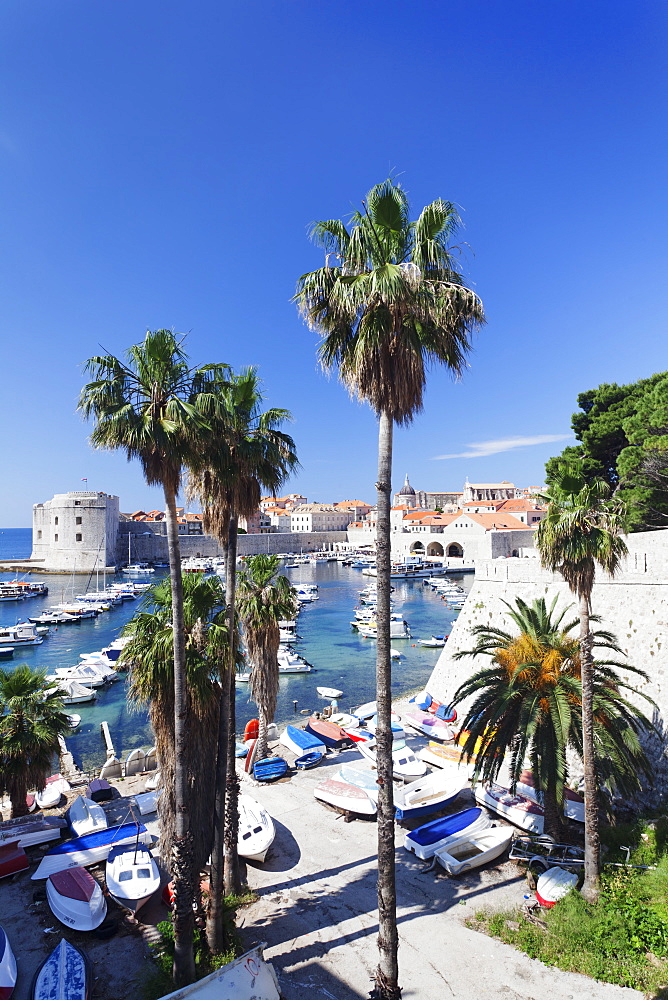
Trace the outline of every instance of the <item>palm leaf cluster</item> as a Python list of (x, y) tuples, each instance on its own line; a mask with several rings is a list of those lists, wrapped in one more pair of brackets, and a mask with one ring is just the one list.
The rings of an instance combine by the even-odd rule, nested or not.
[[(544, 797), (547, 823), (553, 824), (563, 807), (564, 787), (568, 780), (567, 751), (569, 747), (582, 760), (582, 664), (579, 639), (572, 634), (579, 621), (565, 621), (569, 608), (556, 612), (557, 597), (548, 608), (543, 597), (529, 605), (518, 597), (514, 608), (506, 602), (507, 615), (519, 629), (514, 634), (492, 625), (477, 625), (470, 631), (478, 640), (471, 650), (458, 652), (456, 658), (484, 656), (491, 658), (492, 664), (479, 670), (459, 687), (452, 704), (468, 703), (462, 726), (464, 732), (463, 751), (469, 761), (475, 757), (474, 780), (495, 780), (502, 766), (507, 767), (513, 788), (528, 764)], [(646, 680), (644, 671), (616, 660), (596, 658), (593, 666), (595, 758), (600, 779), (613, 791), (628, 795), (638, 790), (641, 776), (650, 769), (639, 738), (652, 727), (650, 722), (625, 695), (640, 693), (620, 676), (620, 669)], [(605, 655), (622, 653), (613, 634), (602, 629), (592, 633), (594, 648)]]

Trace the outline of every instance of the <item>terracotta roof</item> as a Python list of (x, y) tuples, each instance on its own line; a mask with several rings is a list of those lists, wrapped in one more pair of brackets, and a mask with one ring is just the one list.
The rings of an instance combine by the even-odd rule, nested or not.
[(497, 512), (493, 513), (475, 513), (468, 512), (458, 515), (458, 517), (466, 517), (480, 524), (488, 530), (533, 530), (533, 527), (526, 525), (510, 514), (501, 515)]
[(510, 499), (500, 502), (497, 507), (497, 511), (510, 511), (515, 510), (520, 511), (535, 510), (544, 511), (545, 508), (527, 499), (520, 498), (518, 499)]
[[(462, 509), (465, 510), (469, 507), (476, 507), (483, 506), (492, 507), (498, 509), (499, 501), (489, 500), (472, 500), (462, 504)], [(512, 502), (510, 501), (503, 501), (506, 502)]]

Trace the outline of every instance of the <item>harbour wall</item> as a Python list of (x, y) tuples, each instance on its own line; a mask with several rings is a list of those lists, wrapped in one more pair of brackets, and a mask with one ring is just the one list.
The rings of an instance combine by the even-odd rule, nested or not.
[[(668, 719), (668, 530), (631, 534), (625, 538), (629, 551), (614, 579), (598, 570), (592, 596), (592, 611), (601, 617), (600, 628), (610, 629), (616, 636), (625, 656), (618, 658), (645, 670), (650, 677), (646, 683), (627, 674), (630, 683), (657, 702), (661, 724)], [(469, 630), (477, 624), (494, 625), (512, 633), (517, 628), (508, 617), (504, 601), (513, 605), (518, 596), (528, 603), (543, 596), (549, 605), (556, 595), (558, 610), (571, 605), (568, 621), (577, 618), (577, 597), (570, 592), (560, 575), (543, 570), (537, 557), (478, 560), (473, 586), (428, 682), (428, 688), (433, 697), (447, 702), (462, 682), (478, 669), (489, 664), (489, 657), (454, 659), (456, 652), (471, 649), (475, 642)], [(635, 702), (651, 717), (652, 712), (645, 699), (636, 697)]]
[[(333, 547), (334, 543), (347, 541), (347, 533), (343, 530), (329, 532), (250, 534), (238, 534), (237, 552), (239, 556), (263, 553), (269, 554), (311, 552)], [(132, 562), (144, 562), (167, 561), (168, 557), (166, 527), (162, 521), (149, 531), (145, 522), (120, 522), (116, 560), (117, 564), (128, 563), (128, 552), (131, 551)], [(223, 549), (213, 537), (197, 533), (182, 533), (179, 538), (182, 557), (207, 558), (218, 558), (223, 556)], [(131, 534), (130, 545), (127, 536)]]

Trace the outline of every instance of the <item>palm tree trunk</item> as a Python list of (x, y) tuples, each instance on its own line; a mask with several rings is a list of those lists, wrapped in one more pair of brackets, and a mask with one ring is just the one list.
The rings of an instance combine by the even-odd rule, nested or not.
[(185, 641), (182, 576), (175, 491), (165, 484), (166, 523), (169, 557), (172, 606), (174, 679), (175, 829), (175, 838), (171, 864), (174, 892), (173, 914), (175, 947), (173, 969), (174, 980), (177, 987), (189, 984), (195, 977), (193, 946), (193, 848), (189, 813), (186, 763), (188, 747), (187, 693), (185, 663)]
[(258, 761), (263, 760), (268, 757), (268, 720), (263, 705), (258, 704), (258, 714), (259, 728), (255, 759)]
[(12, 779), (10, 792), (11, 808), (11, 818), (16, 818), (28, 815), (28, 809), (27, 798), (28, 787), (27, 782), (23, 776), (17, 776)]
[(398, 984), (398, 937), (396, 921), (395, 848), (395, 830), (392, 775), (393, 771), (391, 723), (390, 592), (391, 545), (390, 526), (390, 503), (392, 459), (393, 421), (387, 413), (381, 413), (379, 421), (376, 553), (377, 581), (377, 613), (376, 699), (377, 703), (376, 758), (379, 785), (377, 812), (378, 858), (378, 936), (379, 962), (375, 975), (375, 984), (372, 996), (378, 1000), (398, 1000), (402, 994)]
[(229, 717), (227, 747), (227, 769), (225, 811), (224, 856), (224, 882), (226, 895), (239, 894), (241, 890), (238, 850), (238, 831), (239, 821), (238, 808), (239, 782), (236, 769), (236, 667), (235, 657), (236, 649), (235, 635), (236, 617), (235, 611), (236, 579), (237, 535), (238, 519), (234, 514), (230, 519), (227, 560), (226, 583), (228, 597), (229, 675)]
[(207, 942), (212, 953), (217, 954), (225, 949), (223, 911), (224, 853), (225, 794), (227, 770), (227, 735), (229, 715), (229, 686), (227, 682), (227, 663), (222, 671), (219, 722), (217, 738), (217, 760), (214, 803), (214, 834), (211, 855), (210, 888), (206, 930)]
[(593, 690), (593, 669), (592, 640), (590, 626), (590, 594), (580, 594), (580, 644), (582, 699), (582, 732), (585, 810), (585, 849), (584, 882), (581, 893), (588, 902), (597, 902), (600, 890), (600, 859), (598, 786), (594, 753)]

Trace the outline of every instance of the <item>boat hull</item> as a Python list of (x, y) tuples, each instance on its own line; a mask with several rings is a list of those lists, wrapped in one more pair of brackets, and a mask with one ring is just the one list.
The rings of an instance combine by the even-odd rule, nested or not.
[(302, 770), (309, 769), (315, 766), (321, 762), (324, 756), (323, 752), (319, 751), (311, 751), (297, 758), (294, 763), (296, 768)]
[(473, 868), (480, 867), (500, 857), (508, 847), (513, 837), (513, 830), (507, 827), (493, 827), (487, 830), (476, 832), (452, 842), (448, 845), (436, 851), (435, 856), (440, 865), (452, 876), (457, 876)]
[(85, 955), (73, 945), (63, 939), (42, 964), (38, 970), (33, 983), (32, 1000), (88, 1000), (90, 995), (91, 977), (90, 965)]
[(76, 837), (80, 837), (98, 830), (105, 829), (108, 825), (106, 814), (100, 805), (93, 800), (84, 796), (79, 796), (72, 804), (66, 814), (69, 825)]
[[(137, 824), (125, 824), (112, 827), (76, 838), (68, 842), (58, 845), (45, 855), (31, 877), (34, 881), (45, 878), (57, 872), (76, 867), (84, 867), (105, 861), (113, 847), (124, 846), (135, 843), (137, 836)], [(139, 842), (148, 845), (152, 844), (153, 838), (143, 825), (139, 825)]]
[(558, 900), (567, 895), (570, 890), (576, 887), (578, 880), (578, 876), (557, 866), (549, 869), (539, 877), (536, 887), (536, 899), (543, 908), (552, 908)]
[(275, 838), (275, 828), (272, 818), (264, 808), (254, 799), (250, 796), (243, 793), (239, 795), (239, 818), (238, 851), (239, 855), (249, 860), (263, 862)]
[(352, 740), (344, 731), (341, 727), (329, 722), (310, 717), (304, 730), (323, 743), (328, 748), (334, 750), (340, 750), (352, 746)]
[(17, 967), (15, 957), (4, 929), (0, 925), (0, 1000), (9, 1000), (13, 992), (17, 978)]
[(479, 807), (473, 807), (450, 816), (438, 819), (417, 828), (407, 833), (404, 838), (404, 848), (424, 861), (434, 857), (435, 852), (456, 840), (468, 835), (476, 831), (491, 827), (491, 820), (484, 810)]
[(318, 800), (330, 805), (346, 813), (371, 816), (376, 814), (376, 804), (362, 788), (351, 784), (333, 779), (327, 779), (314, 788), (314, 795)]
[(0, 824), (0, 841), (18, 840), (19, 845), (24, 848), (50, 842), (60, 839), (62, 830), (67, 824), (65, 819), (59, 816), (49, 817), (26, 816)]
[(114, 899), (123, 907), (135, 913), (160, 889), (160, 871), (148, 848), (143, 845), (133, 844), (125, 847), (115, 847), (109, 852), (105, 873), (107, 888)]
[(68, 871), (57, 873), (48, 879), (46, 885), (47, 900), (52, 911), (58, 920), (66, 926), (78, 931), (90, 931), (98, 927), (105, 919), (107, 912), (107, 905), (101, 888), (87, 871), (81, 868), (75, 868)]
[(285, 730), (279, 737), (279, 742), (284, 746), (296, 754), (300, 756), (306, 753), (315, 751), (324, 752), (326, 748), (320, 738), (302, 729), (288, 725)]
[(254, 762), (253, 768), (253, 775), (256, 781), (271, 782), (279, 780), (286, 775), (289, 769), (287, 762), (282, 758), (278, 757), (274, 757)]
[(437, 772), (411, 783), (396, 791), (394, 797), (396, 821), (402, 822), (419, 817), (430, 815), (444, 808), (456, 800), (465, 787), (461, 780), (452, 779), (441, 772)]
[(515, 825), (529, 832), (539, 834), (543, 833), (544, 820), (543, 811), (540, 806), (523, 796), (513, 794), (507, 789), (493, 783), (477, 784), (474, 791), (476, 801)]
[(437, 718), (433, 715), (415, 712), (408, 712), (403, 715), (403, 722), (411, 728), (421, 733), (431, 739), (437, 739), (443, 742), (450, 742), (454, 740), (455, 733), (453, 728), (445, 722)]

